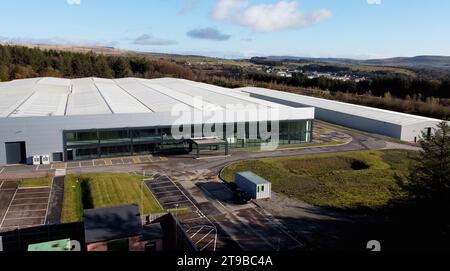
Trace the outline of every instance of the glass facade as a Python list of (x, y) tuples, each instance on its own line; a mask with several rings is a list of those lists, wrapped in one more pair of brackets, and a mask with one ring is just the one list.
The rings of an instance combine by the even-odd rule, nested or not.
[[(65, 160), (73, 161), (120, 156), (145, 155), (164, 152), (173, 153), (180, 151), (188, 152), (192, 150), (188, 140), (192, 138), (211, 137), (216, 136), (226, 139), (230, 148), (239, 148), (260, 147), (262, 143), (267, 143), (272, 139), (264, 140), (259, 131), (260, 125), (265, 125), (261, 128), (267, 127), (267, 131), (270, 133), (272, 128), (270, 123), (235, 123), (233, 124), (223, 124), (223, 128), (213, 126), (210, 132), (204, 134), (202, 125), (196, 126), (191, 126), (191, 133), (182, 140), (177, 140), (172, 137), (171, 131), (171, 127), (152, 127), (138, 128), (106, 129), (75, 131), (64, 131), (65, 151)], [(312, 120), (294, 120), (292, 121), (283, 121), (279, 123), (279, 144), (282, 145), (307, 143), (311, 142), (312, 128)]]

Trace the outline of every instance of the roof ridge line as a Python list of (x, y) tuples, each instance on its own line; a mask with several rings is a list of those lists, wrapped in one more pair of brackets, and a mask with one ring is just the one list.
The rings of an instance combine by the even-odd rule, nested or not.
[(115, 113), (109, 104), (106, 99), (101, 92), (98, 86), (97, 87), (97, 83), (93, 81), (93, 83), (94, 87), (95, 87), (105, 103), (108, 108), (111, 112), (112, 114), (116, 114)]
[[(169, 95), (151, 87), (146, 85), (139, 80), (136, 79), (137, 82), (146, 88), (147, 88), (154, 91), (159, 93), (172, 99), (188, 106), (194, 109), (199, 109), (191, 105), (190, 105), (180, 100)], [(165, 87), (155, 82), (151, 82), (154, 84), (156, 84), (160, 86), (161, 87)], [(145, 79), (151, 81), (153, 81), (150, 79)]]
[(111, 79), (116, 83), (116, 87), (117, 86), (133, 98), (141, 104), (146, 108), (150, 110), (152, 113), (156, 113), (156, 112), (144, 103), (141, 101), (136, 97), (128, 91), (117, 82), (116, 79)]

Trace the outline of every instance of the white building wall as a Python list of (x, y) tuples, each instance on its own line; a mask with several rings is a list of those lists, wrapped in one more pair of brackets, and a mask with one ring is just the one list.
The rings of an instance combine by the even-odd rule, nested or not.
[[(271, 198), (271, 184), (269, 183), (267, 184), (259, 185), (260, 187), (260, 192), (256, 194), (256, 199), (264, 199)], [(261, 187), (264, 187), (264, 191), (261, 190)]]
[[(179, 120), (179, 116), (172, 116), (172, 113), (165, 113), (115, 114), (68, 116), (28, 117), (0, 118), (0, 165), (6, 165), (5, 142), (26, 141), (26, 153), (29, 164), (33, 155), (44, 155), (49, 154), (52, 159), (52, 153), (59, 152), (63, 152), (63, 131), (72, 130), (106, 129), (115, 128), (149, 127), (156, 126), (170, 126)], [(258, 116), (258, 114), (251, 116), (244, 114), (240, 114), (237, 110), (235, 113), (239, 116), (238, 121), (296, 120), (309, 120), (314, 119), (314, 108), (285, 108), (280, 110), (279, 116)], [(223, 119), (213, 119), (206, 119), (211, 122), (223, 123)], [(193, 121), (183, 124), (202, 124), (201, 119), (200, 122)], [(194, 116), (194, 110), (190, 113)], [(201, 116), (201, 111), (195, 111), (200, 113)]]
[(419, 140), (422, 135), (422, 131), (423, 132), (427, 133), (428, 128), (432, 128), (432, 134), (436, 128), (438, 123), (430, 121), (431, 122), (427, 122), (415, 124), (404, 126), (402, 128), (402, 135), (401, 140), (413, 142)]
[[(436, 128), (441, 120), (435, 119), (427, 118), (390, 111), (367, 107), (363, 107), (355, 105), (331, 101), (322, 99), (317, 99), (327, 101), (328, 106), (333, 103), (340, 104), (335, 109), (325, 108), (306, 102), (301, 98), (307, 96), (296, 95), (294, 99), (292, 94), (269, 90), (261, 89), (243, 88), (242, 91), (248, 93), (253, 97), (267, 100), (273, 102), (295, 107), (305, 107), (314, 106), (316, 119), (317, 119), (355, 129), (368, 132), (382, 135), (406, 141), (412, 142), (421, 135), (421, 131), (431, 128)], [(376, 114), (371, 118), (357, 114), (358, 110), (354, 110), (355, 113), (340, 112), (343, 105), (350, 107), (363, 108), (372, 112), (380, 111), (380, 114), (392, 114), (392, 120), (378, 119)], [(396, 120), (400, 116), (410, 119), (416, 119), (409, 124), (400, 122), (398, 124)]]

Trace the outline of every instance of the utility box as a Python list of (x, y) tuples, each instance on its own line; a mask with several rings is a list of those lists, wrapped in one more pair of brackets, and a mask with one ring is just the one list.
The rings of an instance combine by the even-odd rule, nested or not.
[(237, 172), (235, 178), (235, 182), (238, 188), (243, 191), (251, 195), (253, 199), (264, 199), (271, 198), (271, 183), (268, 181), (257, 175), (252, 172)]
[(50, 163), (50, 155), (42, 155), (41, 157), (41, 161), (43, 165), (49, 165)]
[(37, 155), (34, 155), (33, 158), (33, 165), (40, 165), (41, 163), (41, 156)]

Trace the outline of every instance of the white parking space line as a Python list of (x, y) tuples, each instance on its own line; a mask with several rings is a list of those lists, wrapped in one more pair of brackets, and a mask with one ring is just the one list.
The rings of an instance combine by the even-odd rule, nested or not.
[[(160, 176), (155, 179), (152, 179), (158, 181), (158, 179), (164, 177), (168, 179), (163, 182), (168, 182), (172, 183), (173, 187), (175, 187), (184, 197), (187, 200), (179, 202), (173, 202), (176, 204), (187, 202), (190, 204), (189, 208), (193, 208), (192, 212), (193, 211), (196, 212), (198, 215), (205, 218), (211, 226), (211, 231), (206, 235), (208, 235), (212, 232), (214, 232), (214, 242), (213, 251), (216, 251), (217, 241), (217, 236), (218, 232), (216, 227), (214, 223), (206, 216), (205, 216), (193, 201), (185, 194), (183, 190), (180, 189), (172, 179), (168, 176), (164, 174), (161, 174)], [(150, 191), (150, 185), (152, 184), (149, 184), (148, 186)], [(166, 203), (163, 205), (167, 205), (171, 203)], [(160, 205), (162, 204), (157, 200)]]
[[(20, 206), (22, 207), (29, 206), (33, 206), (37, 204), (46, 204), (44, 203), (33, 203), (29, 204), (13, 204), (9, 206), (14, 207)], [(31, 210), (29, 211), (33, 211), (35, 210)]]
[[(184, 196), (177, 195), (167, 195), (163, 196), (160, 196), (160, 199), (166, 200), (171, 199), (175, 199), (175, 200), (176, 202), (177, 200), (176, 201), (177, 198), (181, 198), (182, 199), (183, 197)], [(182, 201), (183, 202), (188, 200), (184, 200), (184, 199), (180, 201)]]
[[(35, 210), (29, 210), (30, 212), (45, 211), (48, 209), (37, 209)], [(23, 212), (25, 211), (9, 211), (9, 213), (18, 213)]]
[(4, 181), (0, 181), (0, 190), (2, 186)]
[(5, 213), (4, 212), (4, 216), (1, 223), (0, 224), (0, 229), (1, 229), (6, 217), (8, 213), (12, 203), (17, 192), (17, 188), (13, 196), (7, 209)]
[(189, 202), (188, 200), (183, 200), (185, 201), (176, 201), (165, 203), (163, 204), (167, 205), (174, 204), (178, 204), (182, 203)]
[(210, 242), (207, 243), (204, 247), (199, 250), (202, 251), (208, 247), (210, 244), (211, 246), (211, 244), (214, 240), (215, 239), (211, 239)]
[(184, 220), (183, 221), (184, 224), (188, 224), (188, 222), (191, 222), (195, 220), (203, 219), (204, 217), (205, 216), (200, 216), (195, 218)]
[(215, 230), (213, 229), (210, 230), (210, 231), (199, 240), (194, 244), (196, 245), (202, 241), (204, 239), (211, 233)]
[(13, 218), (5, 219), (5, 221), (18, 220), (34, 219), (41, 219), (45, 217), (41, 216), (38, 216), (40, 217), (34, 217), (18, 218)]
[(173, 188), (173, 185), (163, 186), (153, 187), (150, 183), (150, 186), (152, 186), (152, 189), (158, 189), (169, 188)]
[[(48, 210), (50, 206), (50, 202), (51, 198), (49, 197), (51, 197), (51, 193), (53, 189), (54, 178), (52, 178), (50, 190), (48, 196), (47, 206), (47, 210), (44, 217), (44, 223), (46, 222), (47, 218)], [(66, 166), (67, 168), (67, 163)]]
[(42, 199), (48, 199), (48, 197), (34, 197), (30, 198), (17, 198), (13, 200), (27, 200)]
[[(178, 193), (178, 190), (172, 190), (170, 191), (161, 192), (157, 193), (153, 193), (157, 196), (159, 196), (161, 194), (174, 193), (174, 192)], [(181, 196), (183, 195), (181, 194), (180, 194)]]
[(205, 226), (203, 226), (199, 229), (198, 230), (197, 232), (196, 232), (190, 237), (191, 239), (195, 237)]
[(258, 213), (268, 222), (276, 223), (275, 224), (275, 225), (279, 230), (285, 234), (291, 239), (297, 242), (299, 246), (303, 246), (304, 245), (300, 242), (288, 232), (284, 229), (283, 229), (281, 225), (280, 225), (276, 222), (273, 221), (273, 219), (271, 219), (268, 217), (263, 213), (254, 207), (252, 208)]
[(0, 171), (0, 175), (5, 169), (5, 168), (1, 168)]

